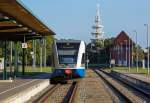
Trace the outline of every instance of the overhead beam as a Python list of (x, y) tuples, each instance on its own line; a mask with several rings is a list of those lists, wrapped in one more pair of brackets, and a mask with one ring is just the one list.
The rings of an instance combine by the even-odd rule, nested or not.
[(22, 31), (18, 32), (20, 31), (12, 32), (0, 32), (0, 36), (3, 35), (35, 35), (48, 36), (49, 34), (49, 32), (45, 33), (41, 33), (35, 32), (37, 33), (33, 32), (29, 32), (29, 30), (27, 31)]
[(18, 26), (16, 23), (8, 21), (2, 21), (4, 22), (0, 22), (0, 26)]
[[(0, 38), (0, 40), (2, 40), (3, 42), (3, 40), (16, 41), (24, 41), (24, 38), (21, 36), (13, 37), (15, 36), (11, 36), (9, 37), (4, 37)], [(43, 37), (41, 36), (26, 36), (25, 39), (26, 41), (34, 39), (41, 39)]]
[(0, 26), (0, 30), (8, 30), (20, 28), (19, 26)]
[(3, 35), (8, 35), (6, 36), (12, 35), (22, 34), (26, 35), (24, 34), (29, 34), (29, 32), (27, 31), (21, 31), (19, 32), (0, 32), (0, 36)]
[(28, 32), (28, 28), (14, 28), (16, 29), (12, 29), (0, 30), (0, 33), (13, 33), (16, 32), (14, 33), (23, 32)]
[(0, 22), (9, 21), (11, 20), (7, 19), (0, 18)]

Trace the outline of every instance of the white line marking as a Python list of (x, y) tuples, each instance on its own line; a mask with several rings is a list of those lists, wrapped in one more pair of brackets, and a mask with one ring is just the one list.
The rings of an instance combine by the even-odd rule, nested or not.
[(21, 85), (15, 87), (2, 92), (0, 92), (0, 95), (7, 92), (17, 88), (21, 87), (30, 83), (38, 80), (39, 79), (37, 79), (24, 83)]

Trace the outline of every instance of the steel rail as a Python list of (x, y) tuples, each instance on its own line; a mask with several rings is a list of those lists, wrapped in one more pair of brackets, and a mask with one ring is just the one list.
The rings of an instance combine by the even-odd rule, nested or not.
[(74, 90), (73, 88), (72, 94), (70, 98), (68, 103), (74, 103), (74, 101), (77, 90), (79, 83), (79, 81), (75, 83), (77, 84), (74, 85)]
[(44, 103), (53, 92), (60, 87), (60, 84), (56, 84), (58, 85), (55, 85), (46, 92), (35, 101), (35, 103)]
[[(127, 82), (127, 79), (126, 81), (120, 80), (122, 79), (117, 78), (113, 75), (101, 70), (101, 71), (107, 75), (108, 75), (116, 80), (117, 80), (125, 84), (139, 92), (145, 96), (148, 96), (146, 97), (150, 98), (150, 93), (149, 93), (141, 88), (140, 88), (133, 84), (129, 84), (131, 83)], [(137, 78), (134, 79), (139, 80)]]
[(118, 95), (125, 100), (126, 100), (126, 103), (131, 103), (133, 102), (129, 99), (122, 93), (115, 87), (104, 77), (98, 72), (95, 70), (94, 71), (101, 79), (102, 77), (102, 79), (106, 84), (107, 85), (112, 87), (109, 89), (113, 89), (113, 92), (115, 90), (117, 94)]

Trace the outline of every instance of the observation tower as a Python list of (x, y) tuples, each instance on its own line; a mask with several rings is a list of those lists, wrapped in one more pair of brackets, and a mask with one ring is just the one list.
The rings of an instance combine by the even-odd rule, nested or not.
[(99, 4), (97, 4), (97, 10), (95, 18), (94, 25), (92, 26), (93, 30), (93, 32), (91, 32), (93, 38), (91, 39), (92, 43), (99, 42), (97, 41), (102, 41), (102, 43), (104, 39), (103, 36), (104, 35), (103, 28), (105, 26), (103, 26), (101, 21), (99, 8)]

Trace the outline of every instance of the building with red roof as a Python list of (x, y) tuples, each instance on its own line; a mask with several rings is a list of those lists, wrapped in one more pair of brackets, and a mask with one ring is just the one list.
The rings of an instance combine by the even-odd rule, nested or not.
[(127, 66), (132, 64), (130, 63), (133, 63), (132, 49), (132, 45), (133, 45), (135, 44), (127, 34), (127, 33), (123, 31), (122, 30), (114, 40), (112, 45), (109, 50), (110, 50), (110, 53), (111, 61), (113, 61), (113, 64), (120, 66)]

